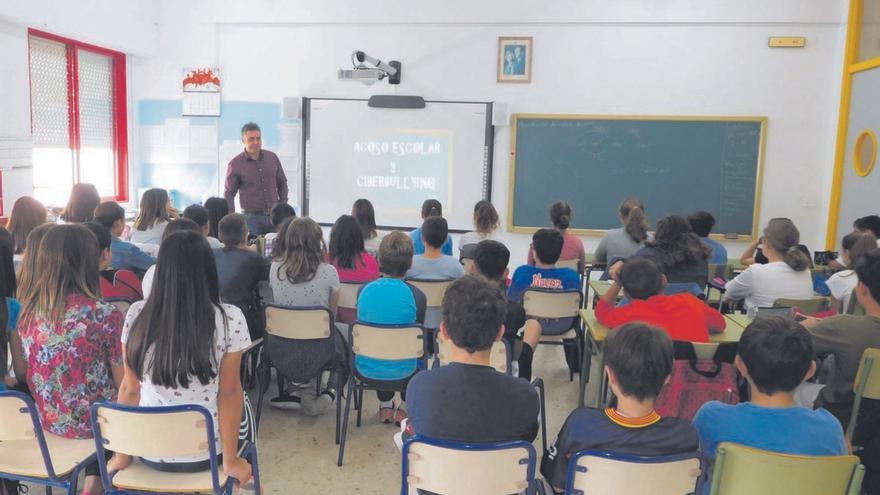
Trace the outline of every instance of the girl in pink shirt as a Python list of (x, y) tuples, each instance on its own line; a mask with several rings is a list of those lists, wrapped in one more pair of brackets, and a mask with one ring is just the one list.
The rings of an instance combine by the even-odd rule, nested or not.
[[(568, 230), (573, 213), (569, 204), (565, 202), (558, 202), (553, 204), (550, 210), (550, 218), (553, 225), (563, 236), (564, 242), (559, 261), (574, 260), (578, 260), (578, 273), (583, 273), (585, 262), (585, 251), (581, 239), (569, 233)], [(533, 250), (529, 249), (528, 264), (534, 266), (535, 263)]]
[(359, 283), (366, 283), (379, 278), (379, 269), (376, 259), (365, 250), (363, 234), (360, 225), (352, 215), (342, 215), (337, 220), (330, 232), (329, 252), (327, 256), (327, 262), (333, 265), (338, 273), (340, 282)]

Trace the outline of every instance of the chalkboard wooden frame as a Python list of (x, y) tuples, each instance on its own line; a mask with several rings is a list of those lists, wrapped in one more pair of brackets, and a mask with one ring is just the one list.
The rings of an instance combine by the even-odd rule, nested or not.
[[(514, 225), (514, 218), (516, 179), (516, 158), (517, 124), (520, 119), (543, 120), (599, 120), (618, 121), (623, 120), (640, 121), (737, 122), (760, 123), (760, 131), (758, 159), (756, 170), (752, 225), (750, 233), (738, 233), (735, 239), (721, 234), (711, 233), (711, 238), (721, 240), (731, 240), (752, 241), (758, 237), (760, 211), (762, 192), (762, 185), (768, 118), (757, 116), (677, 116), (655, 115), (605, 115), (571, 114), (517, 113), (511, 116), (510, 160), (509, 164), (507, 229), (509, 232), (530, 234), (549, 225), (549, 216), (548, 225), (536, 226)], [(603, 236), (607, 229), (578, 229), (572, 228), (568, 231), (576, 235)], [(609, 208), (617, 208), (618, 205), (609, 205)]]

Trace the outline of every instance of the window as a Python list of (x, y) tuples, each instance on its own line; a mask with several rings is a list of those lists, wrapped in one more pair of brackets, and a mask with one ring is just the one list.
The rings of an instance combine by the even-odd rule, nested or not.
[(33, 167), (34, 177), (34, 196), (46, 205), (59, 206), (66, 204), (72, 184), (82, 182), (94, 183), (103, 198), (121, 201), (127, 200), (127, 141), (125, 63), (124, 54), (30, 29), (29, 38), (32, 131), (34, 143)]

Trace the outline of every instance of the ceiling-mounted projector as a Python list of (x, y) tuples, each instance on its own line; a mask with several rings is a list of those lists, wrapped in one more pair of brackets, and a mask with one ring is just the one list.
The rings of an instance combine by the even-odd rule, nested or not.
[[(368, 55), (362, 51), (355, 50), (352, 54), (352, 69), (338, 69), (338, 79), (342, 81), (359, 81), (369, 85), (382, 80), (387, 77), (389, 84), (400, 84), (402, 66), (399, 61), (391, 61), (387, 63)], [(373, 65), (371, 67), (366, 64)]]

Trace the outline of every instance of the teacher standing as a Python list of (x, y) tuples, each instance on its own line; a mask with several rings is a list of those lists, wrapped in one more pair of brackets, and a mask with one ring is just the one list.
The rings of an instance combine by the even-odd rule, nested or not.
[(279, 159), (275, 153), (262, 149), (261, 130), (257, 124), (250, 122), (241, 127), (241, 138), (245, 148), (243, 152), (232, 159), (227, 166), (224, 195), (231, 212), (235, 211), (235, 194), (240, 193), (239, 201), (246, 217), (249, 231), (251, 235), (261, 235), (274, 231), (268, 214), (277, 203), (288, 203), (288, 189), (287, 180)]

